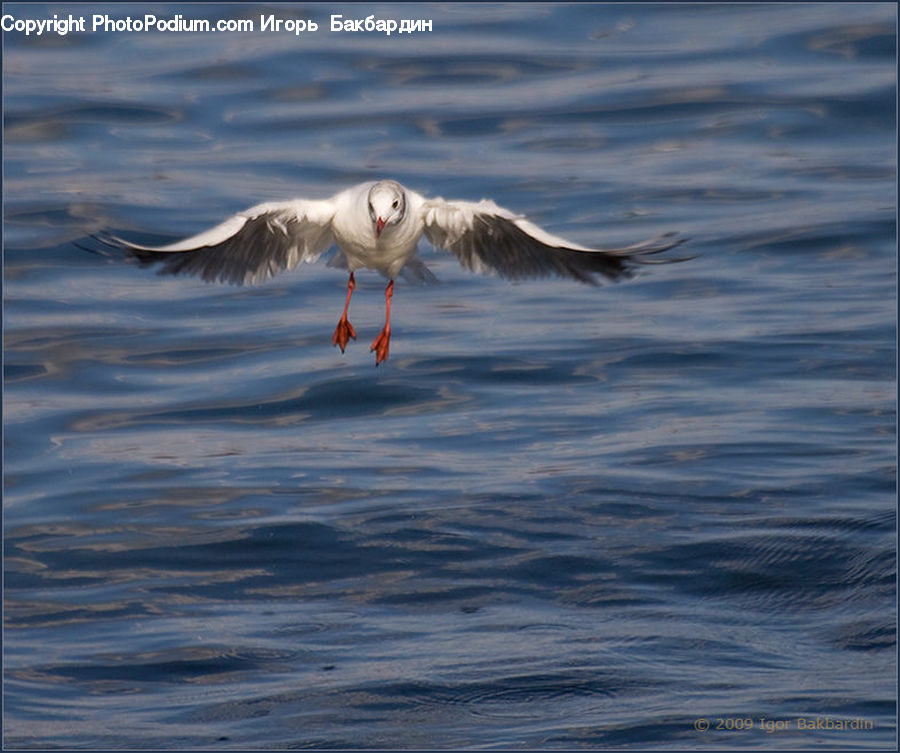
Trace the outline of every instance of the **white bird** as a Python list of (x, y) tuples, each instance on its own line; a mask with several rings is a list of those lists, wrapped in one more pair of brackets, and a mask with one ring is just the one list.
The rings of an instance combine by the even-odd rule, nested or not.
[(161, 247), (143, 246), (109, 235), (97, 240), (131, 251), (143, 264), (162, 263), (161, 273), (199, 275), (203, 280), (242, 284), (256, 284), (301, 263), (314, 261), (334, 244), (339, 251), (329, 264), (349, 270), (346, 304), (331, 341), (343, 352), (350, 338), (356, 339), (356, 333), (347, 316), (355, 284), (354, 271), (363, 268), (376, 270), (387, 278), (385, 325), (372, 344), (377, 366), (388, 358), (390, 337), (390, 309), (394, 279), (400, 274), (423, 281), (436, 280), (417, 255), (417, 245), (423, 233), (436, 248), (453, 251), (464, 268), (483, 273), (492, 272), (511, 279), (537, 278), (555, 275), (597, 285), (596, 275), (614, 280), (631, 274), (631, 265), (652, 263), (643, 257), (665, 251), (684, 242), (668, 234), (657, 239), (617, 249), (591, 249), (552, 235), (520, 216), (484, 199), (478, 202), (429, 199), (391, 180), (362, 183), (323, 200), (299, 199), (259, 204), (198, 235)]

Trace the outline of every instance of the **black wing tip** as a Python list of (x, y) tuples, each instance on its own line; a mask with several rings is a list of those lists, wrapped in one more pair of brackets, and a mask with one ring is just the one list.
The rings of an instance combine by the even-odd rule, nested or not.
[[(86, 237), (94, 242), (90, 244), (80, 241), (73, 241), (73, 245), (80, 250), (109, 259), (118, 255), (110, 252), (116, 251), (123, 253), (126, 259), (132, 258), (142, 267), (165, 261), (169, 254), (147, 250), (133, 245), (126, 240), (106, 231), (91, 233)], [(161, 269), (160, 274), (165, 273), (166, 269)]]
[(129, 250), (133, 247), (129, 242), (119, 237), (108, 231), (103, 230), (89, 235), (90, 238), (108, 248), (112, 248), (120, 250)]
[(624, 257), (635, 256), (637, 257), (658, 254), (679, 246), (687, 242), (689, 238), (677, 235), (675, 232), (668, 232), (643, 242), (634, 244), (612, 252), (617, 253)]
[(468, 233), (450, 247), (465, 268), (474, 269), (485, 267), (506, 278), (517, 280), (557, 276), (596, 286), (604, 281), (618, 281), (631, 278), (635, 275), (635, 267), (648, 264), (671, 263), (687, 260), (694, 257), (649, 260), (645, 257), (657, 255), (686, 243), (688, 238), (678, 236), (677, 232), (668, 232), (643, 242), (619, 248), (602, 248), (590, 249), (548, 245), (528, 233), (509, 218), (488, 214), (476, 214), (477, 231)]
[[(100, 244), (102, 248), (125, 252), (139, 262), (141, 266), (147, 266), (157, 262), (161, 262), (172, 256), (172, 254), (145, 249), (108, 231), (102, 231), (90, 234), (90, 238)], [(95, 254), (101, 251), (94, 250)]]
[(114, 251), (135, 252), (134, 247), (126, 241), (118, 237), (107, 231), (101, 231), (87, 234), (84, 238), (77, 241), (72, 241), (72, 245), (82, 251), (107, 258), (115, 256), (109, 252)]
[[(208, 283), (222, 283), (240, 286), (260, 282), (286, 267), (285, 257), (290, 248), (290, 244), (272, 245), (267, 217), (263, 215), (252, 219), (237, 233), (217, 244), (200, 246), (175, 251), (138, 245), (109, 232), (98, 233), (94, 236), (99, 243), (125, 252), (142, 267), (158, 265), (158, 275), (180, 275), (197, 277)], [(278, 269), (273, 269), (273, 256)]]
[(684, 262), (699, 258), (700, 254), (695, 254), (688, 256), (678, 256), (661, 259), (651, 259), (646, 257), (655, 256), (679, 247), (688, 242), (691, 238), (685, 237), (679, 237), (673, 232), (668, 232), (650, 240), (624, 248), (611, 250), (603, 252), (614, 258), (621, 260), (628, 270), (635, 265), (643, 266), (668, 264)]
[[(642, 265), (654, 265), (679, 263), (688, 261), (698, 258), (701, 254), (697, 253), (687, 256), (675, 256), (662, 259), (648, 259), (647, 257), (656, 255), (679, 247), (691, 240), (687, 237), (678, 237), (671, 241), (667, 241), (656, 247), (649, 248), (645, 250), (637, 252), (633, 258), (634, 263)], [(660, 237), (665, 238), (675, 235), (672, 232)]]
[[(655, 238), (632, 246), (616, 249), (599, 249), (593, 252), (581, 251), (584, 255), (595, 255), (590, 271), (584, 275), (576, 275), (576, 279), (589, 284), (600, 285), (598, 277), (610, 282), (618, 282), (635, 278), (637, 267), (679, 263), (698, 258), (700, 254), (662, 258), (649, 258), (681, 246), (690, 239), (686, 237), (676, 237), (676, 233), (668, 232)], [(577, 252), (577, 249), (562, 249), (569, 252)]]
[(702, 254), (695, 254), (688, 256), (671, 257), (663, 259), (635, 259), (633, 263), (643, 266), (660, 265), (675, 264), (694, 260), (700, 258)]

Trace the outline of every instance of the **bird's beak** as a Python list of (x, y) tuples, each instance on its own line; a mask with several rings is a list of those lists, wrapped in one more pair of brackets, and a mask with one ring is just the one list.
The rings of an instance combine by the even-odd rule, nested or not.
[(380, 235), (386, 223), (381, 217), (378, 217), (376, 227), (376, 238), (380, 237)]

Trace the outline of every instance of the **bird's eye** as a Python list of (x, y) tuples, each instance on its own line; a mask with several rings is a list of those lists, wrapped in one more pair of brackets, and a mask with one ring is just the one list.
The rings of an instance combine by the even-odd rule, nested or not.
[(392, 208), (396, 210), (399, 206), (399, 202), (398, 200), (394, 200), (392, 204)]

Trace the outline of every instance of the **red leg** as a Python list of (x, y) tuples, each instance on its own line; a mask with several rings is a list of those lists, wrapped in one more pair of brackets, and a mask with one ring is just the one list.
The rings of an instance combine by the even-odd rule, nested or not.
[(341, 347), (342, 354), (350, 338), (356, 339), (356, 334), (355, 330), (348, 320), (348, 312), (351, 296), (356, 286), (353, 272), (350, 272), (348, 283), (347, 295), (343, 313), (332, 338), (333, 345)]
[(393, 290), (393, 280), (390, 280), (385, 292), (386, 304), (386, 322), (383, 329), (373, 342), (369, 351), (376, 351), (376, 366), (388, 359), (390, 336), (391, 332), (390, 325), (390, 317), (391, 301)]

